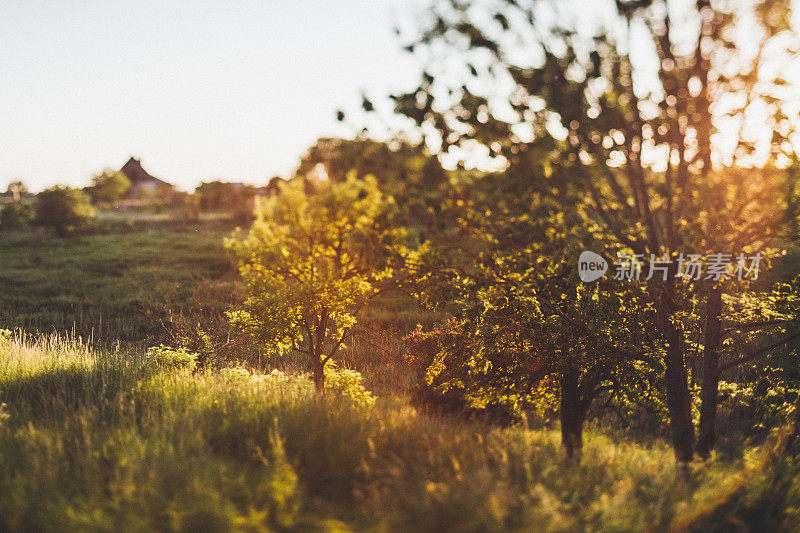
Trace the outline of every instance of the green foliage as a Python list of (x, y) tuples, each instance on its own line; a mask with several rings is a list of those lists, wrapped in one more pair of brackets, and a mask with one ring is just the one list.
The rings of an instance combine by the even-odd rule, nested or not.
[(326, 378), (325, 383), (326, 395), (332, 395), (339, 398), (344, 398), (351, 402), (355, 405), (365, 407), (372, 407), (377, 399), (363, 385), (362, 375), (358, 372), (353, 370), (332, 368), (330, 364), (326, 369)]
[(359, 180), (352, 178), (344, 182), (309, 182), (305, 187), (299, 181), (284, 186), (279, 194), (260, 203), (256, 209), (257, 218), (248, 236), (226, 240), (226, 245), (235, 254), (240, 272), (247, 288), (248, 298), (241, 308), (230, 314), (232, 322), (255, 337), (268, 348), (284, 353), (290, 350), (303, 352), (319, 377), (321, 368), (336, 354), (352, 331), (358, 313), (379, 291), (380, 285), (390, 274), (390, 247), (394, 244), (396, 231), (386, 227), (383, 215), (387, 205), (373, 179)]
[(20, 201), (7, 204), (0, 212), (0, 229), (7, 230), (19, 229), (30, 225), (34, 219), (34, 209), (32, 204)]
[[(746, 452), (744, 460), (712, 461), (704, 468), (676, 469), (670, 449), (663, 444), (618, 443), (593, 432), (587, 437), (582, 462), (562, 460), (555, 433), (515, 427), (504, 429), (419, 415), (405, 404), (381, 405), (367, 411), (333, 395), (320, 402), (309, 379), (278, 372), (235, 378), (210, 372), (194, 374), (153, 367), (150, 359), (137, 352), (112, 353), (93, 350), (80, 343), (59, 338), (11, 337), (0, 348), (0, 386), (6, 406), (0, 420), (0, 528), (10, 530), (309, 530), (494, 531), (523, 530), (598, 531), (665, 530), (688, 515), (695, 530), (734, 523), (777, 529), (790, 523), (797, 506), (797, 468), (787, 456), (772, 467), (771, 447)], [(725, 502), (742, 502), (732, 509), (750, 513), (732, 512)]]
[(170, 370), (186, 370), (193, 371), (197, 368), (198, 354), (191, 352), (185, 348), (175, 348), (162, 345), (158, 345), (160, 346), (147, 348), (147, 357), (152, 359), (157, 366)]
[(255, 187), (236, 183), (217, 181), (211, 182), (202, 182), (195, 190), (195, 195), (199, 200), (200, 206), (204, 211), (223, 210), (229, 210), (234, 208), (240, 204), (245, 203), (253, 198), (255, 194)]
[[(180, 336), (194, 337), (197, 324), (201, 322), (206, 333), (212, 331), (209, 323), (215, 319), (227, 327), (223, 312), (240, 298), (231, 262), (220, 244), (231, 227), (208, 222), (193, 228), (170, 220), (137, 222), (133, 215), (127, 215), (121, 222), (112, 224), (104, 212), (92, 232), (66, 241), (32, 230), (0, 234), (0, 268), (5, 289), (0, 294), (0, 324), (35, 331), (73, 331), (78, 335), (109, 343), (114, 341), (181, 344)], [(192, 346), (189, 350), (201, 352), (200, 346)]]
[(214, 346), (211, 336), (205, 331), (199, 327), (192, 330), (190, 334), (184, 334), (179, 336), (179, 341), (182, 347), (196, 354), (196, 361), (198, 368), (202, 369), (216, 362), (218, 358), (218, 353)]
[(429, 152), (423, 143), (415, 144), (403, 139), (394, 139), (388, 142), (382, 142), (363, 136), (359, 136), (353, 139), (321, 138), (304, 154), (296, 171), (296, 177), (313, 180), (321, 177), (337, 182), (343, 182), (353, 175), (357, 178), (364, 179), (370, 176), (376, 180), (382, 193), (393, 198), (397, 206), (391, 213), (391, 224), (406, 229), (411, 241), (424, 241), (425, 235), (449, 228), (451, 221), (444, 216), (441, 209), (443, 201), (448, 197), (452, 174), (445, 171), (437, 157)]
[(199, 199), (196, 194), (184, 193), (176, 193), (174, 197), (174, 202), (181, 207), (181, 217), (184, 222), (194, 223), (200, 221), (201, 215), (201, 208)]
[(236, 224), (242, 227), (248, 227), (255, 218), (254, 209), (255, 201), (254, 197), (245, 197), (236, 202), (232, 209), (231, 214), (232, 221)]
[(92, 178), (92, 185), (86, 189), (94, 204), (102, 203), (113, 204), (120, 201), (131, 187), (131, 183), (128, 177), (121, 171), (115, 171), (107, 169)]
[(96, 218), (96, 213), (88, 198), (81, 190), (68, 187), (56, 186), (37, 194), (35, 221), (40, 225), (53, 228), (58, 236), (63, 237), (77, 228), (87, 224)]
[(412, 253), (409, 263), (415, 265), (420, 281), (417, 294), (428, 307), (448, 311), (453, 317), (438, 326), (434, 335), (420, 331), (408, 340), (425, 349), (412, 357), (424, 384), (419, 388), (429, 403), (442, 402), (476, 408), (504, 411), (512, 419), (523, 414), (528, 421), (551, 422), (564, 396), (563, 376), (574, 373), (576, 382), (571, 394), (576, 404), (574, 415), (581, 421), (589, 414), (595, 398), (602, 398), (605, 405), (634, 404), (630, 410), (615, 410), (624, 416), (622, 424), (628, 425), (644, 402), (651, 409), (654, 398), (660, 399), (661, 345), (653, 330), (655, 319), (652, 306), (637, 287), (608, 277), (590, 284), (580, 282), (576, 267), (581, 250), (614, 246), (612, 241), (592, 219), (565, 198), (559, 203), (549, 198), (548, 155), (540, 152), (538, 161), (530, 154), (527, 180), (523, 182), (506, 173), (478, 175), (461, 184), (456, 197), (440, 206), (444, 217), (455, 221), (451, 227), (430, 236), (428, 243)]
[(302, 158), (296, 172), (296, 176), (311, 177), (322, 171), (328, 180), (340, 182), (346, 181), (351, 173), (355, 173), (356, 177), (362, 179), (373, 175), (382, 190), (394, 196), (408, 192), (420, 193), (425, 190), (434, 191), (447, 184), (448, 177), (436, 158), (426, 151), (423, 145), (417, 145), (398, 139), (387, 143), (364, 137), (358, 137), (354, 139), (322, 138), (309, 148)]
[[(276, 387), (295, 390), (300, 394), (309, 394), (313, 391), (311, 376), (307, 374), (292, 374), (283, 372), (276, 369), (266, 374), (255, 373), (242, 366), (220, 368), (219, 375), (222, 380), (228, 383), (234, 383), (244, 386), (249, 385), (259, 387)], [(328, 365), (325, 370), (326, 379), (325, 384), (326, 396), (337, 401), (341, 401), (349, 405), (360, 407), (372, 407), (376, 401), (376, 397), (364, 386), (362, 376), (359, 372), (348, 369), (338, 369), (333, 365)]]
[[(448, 156), (461, 158), (463, 151), (485, 153), (500, 170), (499, 194), (488, 191), (490, 202), (458, 197), (468, 207), (475, 202), (474, 215), (460, 217), (462, 233), (487, 228), (484, 246), (466, 246), (450, 234), (430, 246), (430, 255), (440, 260), (433, 272), (450, 271), (452, 280), (446, 288), (423, 296), (432, 301), (451, 301), (448, 289), (456, 290), (455, 302), (463, 304), (465, 288), (473, 287), (458, 342), (439, 367), (455, 370), (442, 384), (459, 386), (490, 374), (483, 387), (526, 389), (520, 375), (532, 382), (546, 361), (556, 365), (565, 377), (578, 372), (584, 391), (618, 384), (620, 376), (605, 355), (626, 353), (624, 375), (639, 388), (663, 387), (677, 455), (685, 462), (695, 453), (689, 382), (703, 371), (699, 452), (705, 456), (713, 443), (718, 379), (722, 374), (771, 350), (792, 351), (798, 323), (771, 327), (737, 323), (736, 298), (751, 300), (752, 310), (769, 308), (771, 299), (756, 284), (681, 279), (676, 267), (681, 254), (751, 254), (782, 243), (776, 238), (798, 214), (796, 155), (791, 141), (798, 124), (786, 122), (784, 78), (760, 62), (762, 52), (777, 64), (792, 61), (797, 32), (790, 22), (791, 3), (752, 1), (736, 8), (724, 3), (702, 2), (662, 9), (651, 2), (597, 2), (608, 16), (594, 24), (574, 25), (572, 8), (533, 2), (503, 2), (501, 15), (493, 1), (437, 2), (408, 50), (448, 51), (447, 68), (434, 64), (412, 91), (392, 96), (396, 112), (414, 121), (419, 135), (434, 137)], [(672, 264), (663, 279), (651, 277), (629, 290), (601, 282), (577, 295), (573, 267), (579, 245), (612, 258), (618, 252), (638, 254), (646, 266), (665, 256)], [(727, 143), (717, 134), (731, 120), (743, 125)], [(634, 42), (658, 61), (640, 61), (629, 45)], [(529, 363), (504, 372), (508, 359)], [(477, 268), (465, 269), (458, 256), (466, 256)], [(582, 334), (577, 326), (587, 321), (592, 334)], [(742, 105), (726, 105), (734, 94)], [(536, 220), (548, 220), (547, 228), (537, 227)], [(747, 26), (757, 38), (744, 37)]]

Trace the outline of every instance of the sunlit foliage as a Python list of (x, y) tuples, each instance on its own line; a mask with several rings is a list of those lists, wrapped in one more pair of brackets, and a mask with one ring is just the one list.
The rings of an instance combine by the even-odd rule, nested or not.
[(351, 178), (344, 182), (296, 181), (284, 186), (279, 194), (260, 203), (256, 210), (256, 220), (247, 237), (228, 239), (227, 244), (236, 256), (238, 267), (247, 287), (248, 297), (241, 309), (231, 313), (231, 321), (256, 337), (266, 346), (281, 352), (292, 350), (304, 353), (313, 369), (318, 389), (324, 391), (324, 367), (336, 354), (351, 334), (359, 311), (377, 294), (391, 272), (390, 254), (397, 232), (386, 225), (385, 210), (387, 205), (373, 179), (358, 180)]

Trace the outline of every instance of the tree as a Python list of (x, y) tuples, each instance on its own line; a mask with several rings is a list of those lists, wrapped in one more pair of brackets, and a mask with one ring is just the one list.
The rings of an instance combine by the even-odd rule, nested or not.
[[(679, 253), (754, 253), (764, 250), (790, 218), (798, 203), (786, 199), (796, 177), (781, 170), (794, 156), (789, 137), (798, 127), (782, 106), (793, 93), (782, 72), (797, 40), (789, 23), (789, 2), (769, 0), (747, 2), (746, 10), (727, 3), (704, 0), (688, 3), (652, 0), (597, 2), (592, 31), (575, 30), (575, 12), (560, 11), (560, 5), (529, 0), (441, 1), (432, 9), (430, 23), (410, 49), (428, 45), (451, 52), (446, 64), (452, 75), (423, 74), (422, 83), (414, 91), (394, 96), (396, 111), (410, 118), (424, 132), (434, 132), (443, 149), (482, 147), (512, 177), (524, 179), (543, 144), (549, 148), (552, 167), (566, 171), (554, 174), (550, 189), (556, 201), (571, 189), (575, 201), (627, 251), (647, 259), (669, 257), (668, 276), (645, 283), (646, 293), (657, 313), (657, 327), (663, 343), (664, 378), (673, 444), (678, 461), (689, 461), (693, 457), (695, 440), (686, 362), (687, 340), (684, 320), (692, 299), (704, 301), (706, 339), (704, 357), (706, 419), (715, 408), (719, 361), (722, 284), (704, 281), (692, 283), (678, 276)], [(700, 425), (703, 455), (713, 442), (708, 423)], [(445, 87), (457, 67), (464, 73), (464, 85)], [(633, 51), (648, 51), (657, 61), (642, 60)], [(740, 28), (749, 26), (746, 39)]]
[(0, 213), (0, 228), (8, 230), (11, 229), (17, 229), (26, 226), (32, 222), (34, 218), (34, 213), (33, 206), (27, 202), (14, 202), (5, 206)]
[[(253, 218), (253, 209), (255, 204), (256, 188), (251, 185), (218, 181), (201, 183), (196, 189), (194, 195), (198, 201), (199, 208), (206, 211), (223, 210), (229, 212), (234, 222), (243, 226), (249, 225)], [(274, 186), (270, 189), (274, 190)]]
[(97, 216), (91, 204), (87, 195), (79, 189), (61, 186), (55, 186), (37, 194), (35, 222), (40, 225), (53, 228), (59, 237), (64, 237), (78, 227), (87, 224)]
[(612, 399), (639, 385), (641, 395), (652, 394), (658, 362), (658, 341), (651, 333), (655, 317), (636, 287), (609, 277), (586, 285), (579, 280), (576, 260), (581, 250), (598, 247), (604, 237), (597, 226), (581, 216), (581, 212), (547, 198), (543, 186), (551, 179), (545, 176), (546, 157), (525, 181), (516, 180), (501, 172), (477, 177), (443, 208), (453, 225), (432, 238), (414, 258), (422, 278), (418, 289), (423, 302), (439, 311), (448, 311), (454, 317), (441, 326), (437, 353), (425, 362), (427, 383), (446, 395), (456, 390), (474, 406), (499, 404), (517, 408), (540, 403), (532, 401), (538, 388), (547, 381), (557, 383), (561, 399), (559, 407), (563, 445), (569, 457), (581, 455), (583, 424), (594, 400), (602, 393)]
[(217, 210), (233, 210), (251, 201), (255, 195), (255, 187), (238, 183), (218, 181), (203, 182), (195, 189), (195, 193), (199, 198), (201, 208), (206, 211)]
[(93, 204), (103, 203), (112, 204), (120, 201), (131, 187), (131, 183), (129, 179), (123, 172), (107, 169), (92, 178), (92, 185), (87, 189)]
[(294, 175), (301, 179), (323, 177), (328, 180), (340, 182), (353, 175), (357, 178), (374, 177), (382, 193), (392, 196), (397, 207), (393, 212), (392, 225), (402, 227), (408, 231), (410, 240), (424, 241), (426, 235), (439, 233), (447, 228), (449, 221), (444, 218), (440, 208), (451, 193), (450, 181), (453, 176), (444, 170), (440, 162), (424, 145), (412, 143), (401, 136), (386, 142), (360, 136), (353, 139), (321, 138), (302, 157)]
[(360, 178), (370, 175), (374, 176), (382, 190), (393, 195), (407, 187), (434, 190), (447, 182), (447, 176), (436, 158), (431, 155), (422, 145), (412, 143), (402, 139), (395, 139), (389, 142), (383, 142), (363, 137), (352, 139), (330, 138), (321, 138), (304, 154), (296, 171), (296, 176), (309, 176), (322, 171), (326, 178), (335, 181), (344, 181), (352, 171)]
[(358, 180), (352, 177), (344, 182), (311, 182), (312, 187), (297, 180), (283, 185), (278, 195), (261, 201), (256, 208), (256, 219), (247, 237), (229, 239), (226, 244), (236, 256), (239, 270), (246, 284), (248, 297), (241, 308), (230, 316), (234, 323), (257, 338), (266, 346), (282, 353), (291, 350), (302, 353), (311, 368), (316, 389), (321, 395), (324, 391), (325, 366), (336, 355), (353, 332), (358, 313), (384, 286), (392, 272), (391, 251), (398, 234), (386, 225), (385, 211), (389, 203), (378, 190), (374, 179)]

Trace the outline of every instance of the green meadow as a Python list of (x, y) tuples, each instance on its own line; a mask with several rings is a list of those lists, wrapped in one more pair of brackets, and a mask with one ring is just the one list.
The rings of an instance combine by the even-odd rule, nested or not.
[(46, 332), (70, 332), (82, 337), (111, 342), (118, 340), (133, 342), (162, 337), (165, 332), (163, 323), (168, 317), (167, 309), (173, 312), (196, 310), (219, 312), (229, 302), (234, 276), (229, 258), (221, 246), (222, 239), (232, 231), (232, 224), (214, 220), (187, 224), (168, 216), (121, 216), (108, 214), (96, 226), (65, 239), (41, 229), (26, 229), (3, 233), (0, 237), (0, 280), (4, 289), (0, 292), (0, 323), (7, 327)]
[(797, 431), (792, 423), (755, 444), (742, 443), (707, 462), (677, 467), (669, 443), (659, 438), (621, 439), (611, 431), (588, 427), (581, 459), (566, 459), (555, 426), (522, 422), (500, 425), (481, 419), (423, 410), (411, 401), (412, 376), (403, 363), (403, 335), (432, 317), (421, 312), (410, 298), (389, 294), (365, 311), (362, 331), (348, 346), (337, 367), (329, 369), (325, 397), (318, 397), (302, 363), (291, 359), (222, 360), (201, 370), (174, 349), (146, 349), (169, 341), (170, 316), (210, 317), (221, 314), (240, 297), (238, 283), (221, 240), (234, 229), (220, 220), (108, 219), (65, 240), (34, 229), (0, 235), (0, 265), (5, 289), (0, 295), (1, 323), (7, 329), (0, 337), (0, 520), (1, 531), (659, 531), (715, 531), (725, 528), (792, 531), (800, 517), (800, 472), (796, 463)]
[(757, 523), (768, 530), (792, 530), (797, 521), (800, 486), (797, 468), (785, 452), (798, 444), (790, 428), (734, 459), (677, 469), (669, 446), (661, 442), (625, 443), (593, 430), (587, 436), (582, 460), (565, 460), (554, 430), (504, 427), (422, 414), (398, 398), (368, 394), (351, 372), (331, 372), (326, 398), (316, 398), (310, 380), (293, 374), (232, 369), (196, 373), (142, 351), (96, 349), (70, 338), (4, 334), (0, 347), (0, 388), (3, 402), (0, 431), (0, 529), (15, 531), (532, 531), (718, 530), (725, 523), (744, 531)]

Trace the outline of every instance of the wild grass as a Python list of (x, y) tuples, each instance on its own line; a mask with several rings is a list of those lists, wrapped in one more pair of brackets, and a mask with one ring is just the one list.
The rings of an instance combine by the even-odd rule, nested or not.
[(235, 290), (235, 278), (230, 261), (221, 245), (222, 240), (233, 228), (213, 221), (188, 224), (171, 219), (138, 221), (130, 218), (125, 222), (99, 224), (90, 231), (64, 239), (40, 229), (30, 229), (0, 233), (0, 280), (4, 289), (0, 293), (0, 326), (43, 332), (73, 332), (76, 336), (89, 337), (110, 344), (117, 340), (136, 342), (165, 335), (163, 324), (169, 310), (180, 312), (188, 310), (222, 314)]
[(663, 441), (636, 442), (589, 430), (581, 462), (564, 459), (557, 430), (492, 425), (418, 413), (403, 396), (414, 380), (403, 363), (403, 337), (419, 323), (428, 326), (436, 319), (399, 292), (385, 294), (362, 311), (356, 336), (347, 343), (326, 399), (315, 398), (303, 361), (291, 357), (261, 360), (250, 367), (192, 372), (190, 365), (167, 364), (145, 346), (159, 343), (169, 312), (220, 317), (236, 296), (236, 277), (219, 242), (232, 229), (215, 218), (187, 224), (166, 213), (107, 216), (89, 231), (64, 241), (37, 229), (0, 234), (0, 327), (24, 326), (37, 333), (0, 336), (0, 531), (225, 531), (296, 530), (347, 531), (644, 531), (795, 530), (800, 516), (800, 451), (794, 433), (785, 434), (778, 454), (774, 438), (759, 448), (728, 450), (709, 463), (677, 471), (670, 447)]
[[(733, 519), (725, 509), (731, 479), (762, 476), (761, 487), (770, 487), (771, 468), (761, 459), (763, 450), (752, 450), (740, 458), (677, 470), (668, 444), (657, 441), (650, 445), (620, 442), (590, 431), (580, 463), (563, 459), (556, 431), (505, 428), (422, 415), (400, 399), (385, 397), (370, 405), (337, 393), (316, 399), (311, 382), (305, 376), (238, 369), (198, 373), (159, 366), (142, 351), (94, 349), (75, 339), (17, 334), (0, 340), (0, 452), (0, 530), (165, 531), (369, 530), (382, 531), (664, 531), (687, 515), (698, 517), (681, 529), (711, 529)], [(800, 487), (794, 470), (783, 465), (784, 489), (783, 511), (757, 523), (789, 530)], [(715, 509), (713, 513), (695, 512), (705, 506)]]
[[(58, 238), (41, 228), (0, 232), (0, 281), (5, 289), (0, 292), (0, 327), (43, 333), (64, 332), (110, 346), (117, 342), (145, 346), (163, 342), (174, 344), (175, 325), (193, 327), (200, 321), (208, 329), (223, 329), (227, 324), (224, 313), (241, 298), (238, 277), (221, 243), (234, 229), (229, 221), (211, 216), (195, 222), (183, 221), (172, 212), (102, 212), (95, 226), (69, 238)], [(393, 365), (402, 355), (401, 339), (419, 323), (428, 324), (437, 317), (422, 311), (410, 296), (396, 292), (383, 295), (364, 310), (359, 318), (359, 331), (344, 351), (347, 365), (363, 370), (372, 366), (371, 385), (385, 389), (393, 387), (406, 378)], [(290, 359), (278, 364), (296, 368), (296, 364)], [(226, 341), (227, 331), (217, 336)]]

